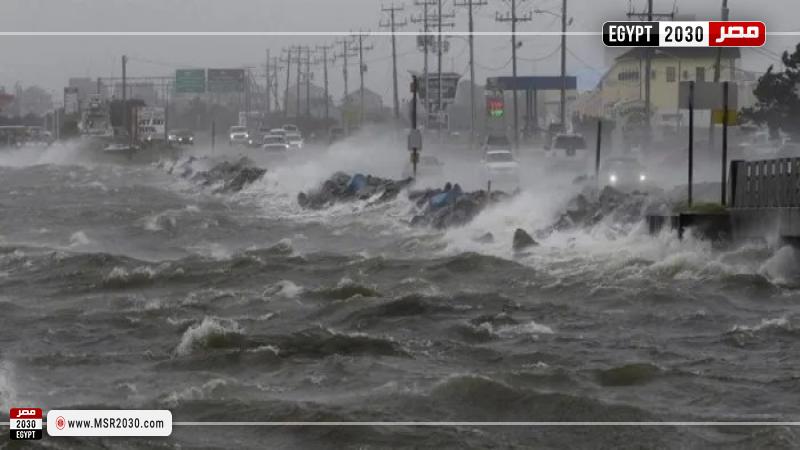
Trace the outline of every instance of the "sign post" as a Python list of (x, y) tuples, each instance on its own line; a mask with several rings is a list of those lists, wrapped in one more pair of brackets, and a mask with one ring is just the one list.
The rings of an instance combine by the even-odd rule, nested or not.
[(726, 206), (727, 182), (727, 167), (728, 133), (728, 128), (729, 114), (728, 110), (729, 92), (729, 84), (727, 81), (723, 83), (723, 101), (722, 124), (723, 129), (722, 144), (722, 163), (721, 186), (721, 205)]

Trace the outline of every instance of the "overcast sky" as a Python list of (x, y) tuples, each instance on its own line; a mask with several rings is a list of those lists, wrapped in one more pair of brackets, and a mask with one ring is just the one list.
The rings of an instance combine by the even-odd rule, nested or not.
[[(0, 7), (0, 31), (319, 31), (380, 30), (381, 6), (390, 6), (390, 1), (364, 0), (2, 0)], [(184, 67), (263, 67), (266, 49), (278, 56), (284, 46), (295, 44), (319, 45), (333, 43), (335, 37), (0, 37), (0, 84), (10, 88), (17, 80), (24, 85), (39, 84), (59, 94), (70, 76), (120, 76), (120, 55), (130, 56), (129, 76), (174, 75), (174, 69)], [(765, 20), (768, 31), (800, 31), (800, 0), (728, 0), (732, 19)], [(608, 67), (602, 44), (597, 36), (569, 37), (568, 71), (578, 75), (582, 86), (591, 86)], [(570, 31), (599, 31), (603, 21), (621, 19), (628, 10), (629, 0), (570, 0), (568, 14), (573, 20)], [(519, 74), (559, 74), (559, 37), (521, 37), (522, 45), (519, 54)], [(391, 97), (391, 38), (374, 36), (367, 40), (374, 48), (364, 55), (369, 66), (365, 85), (383, 95), (387, 104)], [(482, 80), (489, 76), (510, 74), (510, 46), (506, 37), (477, 37), (476, 42), (477, 79)], [(770, 37), (764, 50), (744, 52), (743, 67), (761, 71), (775, 61), (776, 55), (800, 41), (800, 36), (788, 37)], [(657, 11), (670, 10), (676, 5), (680, 14), (694, 14), (698, 20), (718, 19), (721, 0), (655, 0)], [(407, 70), (421, 70), (422, 58), (412, 37), (398, 37), (401, 96), (406, 96), (408, 83)], [(509, 1), (488, 0), (489, 4), (478, 9), (475, 29), (486, 31), (507, 30), (508, 24), (495, 22), (495, 13), (508, 11)], [(443, 57), (443, 68), (468, 75), (467, 41), (454, 37), (450, 53)], [(535, 15), (532, 21), (520, 24), (519, 31), (558, 31), (560, 20), (553, 15)], [(536, 8), (560, 13), (561, 0), (517, 0), (521, 15)], [(334, 96), (340, 97), (342, 88), (341, 59), (330, 68), (330, 85)], [(466, 8), (452, 8), (453, 0), (444, 0), (445, 12), (456, 11), (456, 30), (466, 30)], [(397, 17), (419, 16), (421, 8), (413, 6), (413, 0), (395, 0), (396, 6), (405, 3), (405, 10)], [(350, 72), (350, 89), (357, 87), (358, 73), (356, 68)], [(632, 4), (639, 11), (644, 10), (645, 0), (633, 0)], [(403, 30), (412, 31), (421, 29), (418, 24), (409, 23)], [(322, 79), (320, 68), (316, 80)]]

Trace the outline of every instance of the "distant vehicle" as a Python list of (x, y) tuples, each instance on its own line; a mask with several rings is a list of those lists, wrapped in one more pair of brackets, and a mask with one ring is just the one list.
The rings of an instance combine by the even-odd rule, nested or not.
[(553, 144), (555, 139), (559, 134), (563, 134), (565, 132), (565, 128), (563, 124), (559, 123), (550, 123), (547, 129), (545, 141), (545, 149), (549, 150)]
[(124, 128), (118, 127), (114, 127), (112, 130), (112, 141), (103, 147), (103, 153), (114, 155), (122, 155), (131, 156), (137, 149), (137, 147), (131, 144), (131, 138), (128, 132)]
[(512, 146), (510, 141), (506, 135), (493, 135), (489, 134), (486, 138), (483, 145), (483, 151), (487, 152), (491, 150), (511, 150)]
[(237, 126), (231, 126), (229, 130), (229, 145), (243, 145), (248, 143), (250, 137), (246, 126), (235, 125)]
[(341, 127), (332, 127), (329, 131), (329, 143), (333, 143), (345, 137), (345, 130)]
[(604, 186), (610, 186), (621, 189), (638, 189), (646, 186), (648, 182), (648, 178), (644, 167), (635, 157), (619, 157), (615, 158), (610, 158), (603, 162), (600, 172), (600, 184)]
[(262, 143), (262, 149), (271, 152), (275, 152), (280, 151), (284, 152), (290, 148), (289, 144), (284, 136), (273, 134), (264, 137)]
[[(417, 167), (417, 178), (430, 178), (442, 176), (444, 165), (437, 157), (425, 155), (420, 157)], [(404, 178), (414, 177), (413, 166), (410, 162), (404, 168), (402, 176)]]
[(304, 145), (304, 140), (300, 134), (290, 132), (286, 134), (286, 139), (290, 147), (296, 149), (302, 149)]
[(501, 189), (517, 189), (520, 183), (519, 170), (519, 164), (510, 150), (488, 150), (485, 154), (482, 160), (487, 179), (492, 182), (492, 186)]
[(282, 127), (286, 132), (291, 133), (299, 134), (300, 132), (299, 128), (296, 125), (292, 124), (286, 124), (282, 126)]
[(27, 128), (24, 126), (0, 126), (0, 147), (21, 147), (27, 138)]
[(44, 128), (39, 126), (32, 126), (27, 128), (27, 133), (26, 144), (31, 146), (46, 147), (52, 144), (53, 140), (52, 134), (48, 131), (44, 130)]
[(288, 133), (285, 129), (281, 128), (274, 128), (270, 130), (269, 130), (268, 134), (273, 135), (278, 135), (283, 136), (285, 137)]
[(194, 145), (194, 135), (192, 131), (185, 129), (178, 130), (173, 130), (169, 133), (168, 138), (170, 144), (183, 145)]
[(587, 147), (585, 140), (580, 134), (565, 134), (556, 135), (549, 150), (549, 156), (553, 157), (571, 159), (583, 159), (587, 157), (588, 153), (584, 151)]
[(90, 95), (88, 100), (81, 114), (81, 119), (78, 124), (78, 128), (82, 137), (86, 138), (101, 137), (111, 138), (113, 134), (113, 128), (111, 122), (111, 114), (109, 104), (102, 99), (99, 95)]

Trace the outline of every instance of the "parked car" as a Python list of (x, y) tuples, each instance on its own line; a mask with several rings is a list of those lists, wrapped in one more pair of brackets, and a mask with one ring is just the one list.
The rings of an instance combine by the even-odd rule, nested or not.
[(300, 134), (300, 130), (299, 129), (296, 125), (292, 124), (286, 124), (282, 126), (282, 129), (286, 131), (287, 133), (291, 133)]
[(283, 152), (287, 151), (290, 147), (285, 137), (280, 135), (275, 134), (271, 134), (264, 137), (262, 143), (261, 148), (269, 152)]
[(250, 137), (246, 126), (231, 126), (229, 130), (229, 145), (244, 145), (248, 143)]
[(510, 141), (506, 135), (490, 134), (486, 138), (482, 147), (484, 153), (493, 150), (506, 150), (510, 151), (512, 147)]

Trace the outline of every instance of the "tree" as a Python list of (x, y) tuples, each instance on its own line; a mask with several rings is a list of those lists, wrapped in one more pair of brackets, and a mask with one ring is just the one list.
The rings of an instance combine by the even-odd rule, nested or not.
[(743, 118), (759, 125), (766, 124), (770, 130), (771, 135), (777, 136), (779, 130), (784, 132), (794, 137), (800, 137), (800, 83), (800, 43), (798, 43), (793, 54), (783, 52), (782, 61), (785, 68), (782, 72), (776, 71), (774, 66), (770, 66), (765, 74), (760, 77), (754, 93), (758, 101), (753, 108), (743, 108)]

